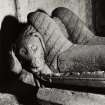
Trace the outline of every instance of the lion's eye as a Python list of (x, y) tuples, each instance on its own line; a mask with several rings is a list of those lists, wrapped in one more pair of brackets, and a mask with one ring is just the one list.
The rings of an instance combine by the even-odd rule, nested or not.
[(34, 45), (32, 45), (31, 48), (34, 52), (36, 52), (38, 47)]
[(21, 48), (20, 51), (21, 56), (22, 55), (26, 55), (27, 54), (27, 50), (25, 48)]

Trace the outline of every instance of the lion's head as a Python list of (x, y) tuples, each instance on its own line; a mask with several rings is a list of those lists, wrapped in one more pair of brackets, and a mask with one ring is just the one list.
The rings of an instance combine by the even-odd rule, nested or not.
[(17, 41), (16, 40), (16, 44), (15, 51), (16, 55), (24, 68), (28, 69), (27, 70), (33, 69), (37, 71), (38, 71), (42, 70), (45, 62), (44, 57), (45, 46), (42, 38), (39, 32), (37, 32), (35, 28), (34, 28), (30, 25), (25, 28), (25, 29), (20, 35)]

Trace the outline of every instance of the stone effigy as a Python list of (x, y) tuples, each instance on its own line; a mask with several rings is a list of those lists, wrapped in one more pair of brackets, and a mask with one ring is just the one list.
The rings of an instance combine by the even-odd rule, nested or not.
[[(42, 12), (33, 12), (35, 13), (30, 13), (28, 17), (29, 22), (37, 29), (42, 36), (44, 40), (45, 44), (46, 47), (48, 52), (46, 52), (47, 58), (45, 59), (49, 62), (47, 63), (49, 67), (52, 66), (53, 66), (54, 70), (59, 70), (56, 72), (66, 72), (66, 71), (70, 72), (74, 71), (76, 72), (91, 71), (100, 71), (104, 70), (104, 58), (105, 46), (103, 45), (80, 45), (74, 44), (67, 39), (62, 33), (58, 24), (46, 14)], [(50, 66), (49, 64), (50, 62)]]
[[(98, 62), (100, 55), (102, 54), (102, 57), (104, 53), (104, 46), (105, 45), (95, 45), (91, 46), (85, 45), (74, 45), (74, 44), (70, 42), (70, 46), (71, 45), (68, 49), (61, 53), (62, 52), (57, 53), (58, 57), (59, 58), (55, 57), (55, 59), (58, 61), (54, 63), (54, 65), (57, 64), (56, 66), (52, 66), (54, 67), (61, 66), (63, 62), (63, 65), (66, 69), (65, 70), (69, 67), (72, 68), (72, 64), (71, 66), (71, 67), (67, 64), (71, 64), (70, 63), (69, 61), (71, 60), (71, 63), (77, 62), (78, 63), (78, 59), (81, 63), (84, 62), (84, 60), (86, 64), (85, 65), (83, 68), (85, 69), (85, 70), (82, 71), (85, 71), (88, 68), (84, 68), (86, 66), (87, 67), (87, 61), (91, 63), (90, 64), (93, 62), (93, 63), (99, 64), (100, 61)], [(28, 16), (29, 21), (39, 32), (42, 36), (44, 40), (45, 44), (45, 46), (47, 46), (48, 51), (53, 51), (52, 44), (53, 45), (54, 44), (54, 40), (56, 40), (57, 36), (61, 37), (59, 36), (61, 35), (62, 40), (63, 39), (66, 37), (62, 37), (63, 34), (62, 33), (61, 31), (59, 26), (55, 26), (58, 25), (54, 22), (52, 22), (53, 20), (48, 18), (51, 18), (47, 15), (42, 13), (38, 13), (36, 12), (31, 14), (32, 17)], [(41, 89), (38, 93), (38, 98), (43, 99), (48, 101), (57, 103), (62, 104), (72, 104), (72, 105), (76, 104), (75, 99), (75, 97), (78, 98), (77, 104), (81, 104), (80, 105), (84, 103), (88, 105), (91, 104), (96, 104), (102, 103), (97, 100), (93, 101), (93, 98), (92, 100), (87, 98), (88, 97), (86, 96), (91, 97), (91, 94), (89, 93), (84, 93), (84, 95), (82, 98), (82, 93), (79, 93), (80, 96), (78, 96), (78, 92), (73, 92), (74, 94), (73, 93), (72, 95), (72, 91), (66, 90), (54, 89), (54, 88), (52, 89)], [(62, 85), (62, 82), (65, 83), (63, 80), (65, 79), (63, 77), (60, 81), (56, 82), (59, 78), (58, 75), (55, 79), (56, 84), (57, 83), (61, 82)], [(90, 82), (86, 80), (85, 83), (86, 83), (85, 86), (88, 86), (93, 83)], [(99, 68), (100, 69), (96, 68), (100, 71), (97, 72), (100, 76), (100, 73), (101, 73), (101, 77), (103, 74), (103, 70), (102, 72), (99, 72), (102, 70)], [(94, 55), (94, 51), (97, 51), (97, 48), (100, 48), (101, 50), (98, 51), (99, 54), (95, 53), (95, 55)], [(77, 58), (77, 59), (77, 61), (74, 59), (73, 61), (70, 59), (69, 58), (69, 56), (73, 57), (73, 58)], [(57, 72), (62, 72), (64, 73), (66, 71), (61, 71), (57, 69), (56, 73)], [(92, 73), (92, 76), (94, 76), (93, 73), (95, 73), (91, 71), (87, 73)], [(78, 85), (81, 81), (77, 82), (73, 82)], [(60, 44), (61, 44), (59, 40), (57, 40), (59, 45)], [(64, 57), (64, 59), (61, 64), (60, 62)], [(101, 86), (104, 86), (104, 80), (102, 84)], [(85, 60), (85, 56), (86, 54), (86, 59), (87, 57), (86, 62)], [(51, 39), (48, 40), (49, 35)], [(77, 70), (74, 68), (72, 69), (75, 71)], [(49, 60), (51, 56), (50, 55), (47, 59), (49, 58)], [(84, 84), (84, 80), (83, 82), (80, 84)], [(89, 51), (89, 57), (88, 54), (88, 49)], [(98, 84), (96, 84), (92, 85), (95, 86)], [(84, 55), (82, 59), (82, 54)], [(94, 62), (94, 57), (96, 61)], [(51, 50), (49, 50), (51, 47), (52, 49)], [(101, 51), (103, 48), (103, 50), (101, 53)], [(104, 56), (103, 58), (100, 60), (104, 59)], [(92, 62), (91, 60), (92, 58), (93, 60)], [(77, 69), (79, 71), (81, 70), (79, 68), (79, 70)], [(88, 75), (82, 74), (86, 76)], [(50, 52), (53, 54), (55, 53)], [(69, 80), (68, 83), (66, 84), (69, 84)], [(53, 96), (56, 95), (57, 97)], [(81, 56), (78, 55), (81, 54)], [(95, 57), (96, 54), (97, 57)], [(66, 65), (66, 67), (65, 67), (64, 65)], [(92, 67), (91, 65), (90, 69)], [(67, 41), (69, 40), (64, 40)], [(61, 65), (58, 64), (60, 63)], [(94, 69), (94, 64), (93, 67)], [(35, 19), (34, 17), (35, 15)], [(55, 29), (55, 33), (54, 31)], [(59, 33), (61, 33), (60, 35)], [(49, 40), (49, 44), (48, 42)], [(81, 57), (79, 59), (78, 58)], [(63, 69), (60, 70), (63, 70), (64, 68)], [(69, 70), (68, 72), (70, 72)], [(48, 19), (45, 19), (46, 18)], [(75, 56), (76, 54), (76, 57)], [(66, 62), (67, 60), (67, 63)], [(96, 74), (95, 75), (96, 77)], [(101, 84), (101, 81), (100, 82)], [(99, 86), (99, 83), (98, 85)]]
[[(12, 55), (14, 54), (14, 58), (16, 57), (15, 61), (19, 63), (21, 63), (20, 64), (22, 68), (26, 68), (27, 74), (26, 78), (28, 76), (29, 76), (28, 72), (32, 72), (33, 73), (41, 71), (42, 75), (43, 73), (46, 75), (50, 73), (43, 70), (43, 72), (41, 68), (43, 68), (43, 63), (45, 64), (46, 63), (48, 64), (49, 68), (44, 69), (47, 70), (51, 70), (54, 72), (60, 73), (63, 72), (63, 73), (66, 71), (60, 71), (64, 69), (65, 70), (69, 67), (71, 68), (75, 66), (69, 65), (68, 66), (70, 59), (73, 64), (75, 60), (78, 64), (78, 66), (81, 61), (84, 65), (88, 65), (84, 63), (85, 60), (85, 58), (87, 58), (86, 62), (89, 61), (91, 65), (91, 62), (95, 63), (89, 59), (93, 57), (96, 55), (97, 61), (99, 57), (102, 54), (103, 57), (104, 53), (103, 55), (104, 48), (104, 45), (97, 45), (91, 46), (85, 45), (77, 45), (72, 43), (67, 39), (63, 35), (58, 24), (46, 14), (41, 12), (37, 14), (36, 14), (38, 12), (35, 12), (35, 14), (33, 16), (38, 15), (38, 17), (35, 24), (32, 20), (29, 21), (31, 25), (26, 28), (22, 31), (24, 32), (19, 35), (21, 36), (19, 40), (17, 40), (16, 49), (13, 50)], [(74, 91), (75, 95), (72, 94), (72, 91), (67, 90), (53, 89), (53, 90), (49, 88), (49, 89), (44, 88), (42, 89), (40, 88), (38, 92), (37, 97), (40, 99), (62, 104), (75, 103), (75, 97), (77, 97), (78, 93), (79, 92), (75, 92)], [(42, 61), (41, 65), (38, 64), (41, 64), (32, 59), (34, 59), (34, 57), (40, 57), (37, 59)], [(96, 51), (97, 48), (101, 48), (100, 49), (98, 52), (100, 54), (97, 54), (93, 55), (94, 51)], [(48, 96), (43, 96), (43, 95), (45, 91), (49, 92)], [(39, 48), (41, 48), (40, 50), (34, 50), (34, 49), (37, 44)], [(23, 46), (27, 44), (28, 45), (32, 44), (36, 45), (34, 46), (30, 47), (29, 46)], [(66, 69), (62, 68), (62, 63), (68, 65), (64, 68)], [(58, 100), (56, 96), (55, 98), (57, 99), (53, 99), (55, 94), (58, 95)], [(80, 97), (78, 100), (78, 103), (84, 103), (80, 101)], [(77, 59), (76, 61), (74, 58), (74, 60), (70, 58), (70, 56)], [(28, 43), (22, 43), (22, 41), (23, 41), (30, 42)], [(87, 97), (87, 94), (84, 94), (85, 98), (88, 99)], [(89, 49), (89, 52), (90, 50), (89, 57), (87, 54)], [(88, 66), (83, 66), (82, 69), (84, 69)], [(33, 35), (36, 35), (35, 40), (32, 39), (34, 39)], [(39, 70), (34, 69), (37, 67), (39, 67), (39, 69)], [(67, 46), (64, 42), (64, 41), (67, 42)], [(45, 62), (44, 59), (44, 52), (45, 54)], [(61, 61), (64, 57), (64, 61), (61, 62)], [(82, 59), (82, 54), (84, 54), (83, 58)], [(79, 71), (82, 70), (80, 69), (76, 69)], [(46, 49), (45, 50), (44, 45), (45, 43), (45, 45)], [(103, 51), (101, 52), (100, 50), (103, 49)], [(20, 72), (20, 71), (24, 71), (20, 69), (19, 74)], [(88, 100), (92, 103), (93, 101)], [(42, 41), (38, 40), (40, 38)], [(60, 39), (65, 39), (63, 41)], [(31, 53), (31, 56), (28, 56), (28, 54), (30, 55)], [(42, 59), (38, 59), (41, 57), (42, 57)], [(78, 62), (79, 59), (80, 61), (79, 64)], [(99, 68), (100, 69), (96, 68), (101, 71), (101, 69)], [(23, 72), (21, 73), (24, 73), (20, 75), (22, 75), (25, 73)], [(55, 41), (58, 41), (56, 44)], [(74, 67), (73, 70), (76, 70)], [(54, 92), (54, 94), (50, 93), (53, 92)], [(91, 96), (90, 93), (88, 96)], [(51, 22), (51, 24), (47, 24)], [(47, 37), (45, 36), (43, 35), (47, 35)], [(59, 39), (59, 36), (60, 37), (62, 38)], [(43, 45), (42, 43), (44, 41), (44, 43)], [(59, 44), (61, 45), (59, 48)], [(71, 101), (71, 97), (73, 98)], [(25, 37), (25, 40), (24, 39), (23, 37)], [(85, 99), (82, 98), (84, 101)], [(39, 20), (42, 19), (42, 21)], [(51, 36), (51, 37), (48, 36), (52, 35)], [(85, 49), (89, 48), (88, 49), (88, 50)], [(26, 50), (27, 48), (28, 52)], [(49, 56), (46, 55), (49, 54)], [(81, 54), (81, 56), (78, 55)], [(104, 59), (104, 58), (105, 57), (101, 58)], [(99, 62), (97, 63), (96, 61), (97, 65)], [(94, 67), (94, 66), (95, 65), (91, 66)], [(57, 76), (58, 78), (60, 77), (58, 76)], [(43, 91), (42, 92), (42, 93), (39, 92)], [(50, 98), (47, 97), (50, 96)], [(37, 30), (38, 32), (35, 31)], [(27, 40), (30, 39), (32, 40)], [(24, 48), (24, 47), (25, 47), (25, 51)], [(34, 63), (31, 62), (33, 61)], [(61, 100), (63, 101), (58, 101)], [(21, 38), (22, 40), (20, 40)], [(42, 51), (42, 55), (41, 53)], [(66, 59), (65, 57), (66, 55)], [(54, 59), (54, 63), (53, 61)], [(36, 66), (37, 64), (38, 66)], [(15, 70), (14, 68), (13, 70)], [(90, 68), (89, 70), (91, 70)], [(98, 73), (100, 73), (99, 71)], [(34, 78), (31, 80), (33, 80)], [(82, 94), (81, 92), (80, 94)], [(81, 97), (81, 95), (79, 96)], [(64, 98), (65, 96), (65, 100)], [(88, 103), (86, 104), (88, 105)], [(32, 25), (34, 26), (31, 26)], [(48, 34), (45, 34), (46, 33)], [(62, 47), (63, 46), (65, 47)], [(70, 53), (71, 52), (73, 53)], [(40, 56), (41, 55), (43, 56)], [(57, 56), (54, 56), (55, 55)], [(60, 67), (61, 66), (61, 69)], [(33, 69), (30, 69), (31, 68)], [(58, 68), (60, 69), (57, 69)], [(70, 70), (69, 71), (70, 73)], [(52, 73), (51, 71), (50, 72)], [(33, 82), (32, 83), (33, 85)], [(63, 97), (60, 97), (61, 96)], [(70, 101), (67, 101), (68, 100)]]

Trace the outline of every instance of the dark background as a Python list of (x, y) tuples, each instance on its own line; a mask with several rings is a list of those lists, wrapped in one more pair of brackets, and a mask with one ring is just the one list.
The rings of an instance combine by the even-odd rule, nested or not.
[(91, 0), (92, 2), (92, 8), (93, 12), (92, 10), (93, 18), (93, 23), (96, 34), (97, 35), (101, 36), (105, 36), (105, 0)]

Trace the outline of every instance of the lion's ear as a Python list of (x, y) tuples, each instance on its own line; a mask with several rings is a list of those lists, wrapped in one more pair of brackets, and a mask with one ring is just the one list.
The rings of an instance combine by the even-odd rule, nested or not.
[(22, 70), (22, 66), (15, 54), (13, 50), (12, 49), (9, 53), (10, 57), (10, 68), (12, 72), (16, 74), (20, 74)]

